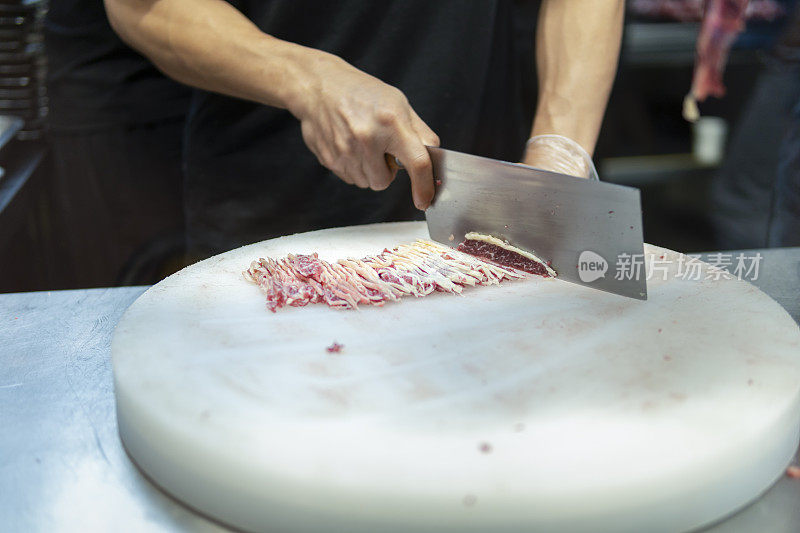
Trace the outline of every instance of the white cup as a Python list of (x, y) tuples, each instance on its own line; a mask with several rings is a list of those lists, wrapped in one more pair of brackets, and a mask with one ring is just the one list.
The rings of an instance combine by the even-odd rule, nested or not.
[(719, 165), (722, 161), (724, 157), (728, 130), (728, 125), (725, 119), (720, 117), (708, 116), (701, 116), (693, 125), (693, 155), (696, 161), (705, 165)]

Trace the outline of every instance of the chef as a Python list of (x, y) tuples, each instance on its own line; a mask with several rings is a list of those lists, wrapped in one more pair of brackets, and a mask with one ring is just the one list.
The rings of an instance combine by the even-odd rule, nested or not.
[[(195, 251), (214, 252), (253, 241), (318, 228), (417, 218), (430, 204), (435, 190), (426, 144), (492, 157), (550, 168), (573, 157), (579, 175), (587, 168), (579, 162), (581, 152), (593, 152), (616, 67), (621, 35), (624, 4), (623, 0), (542, 0), (535, 39), (539, 97), (533, 124), (525, 123), (513, 25), (516, 6), (511, 1), (345, 0), (335, 2), (286, 0), (104, 0), (110, 22), (120, 36), (172, 78), (196, 88), (187, 123), (184, 150), (186, 219), (189, 242)], [(555, 133), (567, 139), (548, 138), (526, 145), (526, 138)], [(396, 179), (395, 157), (407, 171), (410, 179)]]

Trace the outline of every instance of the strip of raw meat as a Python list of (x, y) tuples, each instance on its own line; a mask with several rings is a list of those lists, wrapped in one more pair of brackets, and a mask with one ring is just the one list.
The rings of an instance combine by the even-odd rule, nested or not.
[(331, 268), (329, 263), (318, 258), (317, 254), (307, 255), (294, 255), (290, 254), (286, 259), (287, 264), (290, 265), (296, 275), (305, 279), (314, 281), (315, 289), (330, 306), (346, 308), (355, 307), (362, 297), (358, 292), (357, 288), (342, 282), (341, 276), (337, 275)]
[(495, 237), (474, 232), (465, 234), (465, 240), (458, 246), (458, 250), (502, 265), (545, 277), (557, 277), (556, 273), (548, 264), (531, 253), (516, 247)]
[[(459, 287), (458, 293), (460, 291), (460, 286), (475, 286), (477, 279), (461, 272), (453, 267), (445, 260), (439, 256), (430, 256), (412, 247), (407, 247), (403, 252), (408, 259), (416, 264), (424, 271), (431, 272), (443, 277), (447, 284), (453, 284)], [(400, 249), (405, 248), (401, 246)]]
[(356, 272), (360, 277), (361, 283), (368, 289), (382, 295), (385, 300), (396, 300), (403, 295), (403, 291), (390, 284), (381, 280), (377, 272), (370, 266), (362, 261), (353, 259), (341, 259), (337, 261), (342, 265)]

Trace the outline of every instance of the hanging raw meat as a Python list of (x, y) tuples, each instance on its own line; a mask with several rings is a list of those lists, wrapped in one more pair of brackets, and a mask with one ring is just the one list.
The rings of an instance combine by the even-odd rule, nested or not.
[(702, 102), (709, 96), (722, 97), (725, 92), (722, 77), (730, 49), (737, 36), (744, 28), (746, 11), (749, 0), (707, 0), (698, 40), (694, 74), (690, 92), (684, 101), (683, 114), (687, 120), (694, 121), (699, 117), (696, 101)]

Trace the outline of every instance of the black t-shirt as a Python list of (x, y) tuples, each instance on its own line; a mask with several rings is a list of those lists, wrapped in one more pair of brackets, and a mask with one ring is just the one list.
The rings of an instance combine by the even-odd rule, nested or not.
[(187, 113), (192, 90), (164, 76), (145, 58), (124, 44), (113, 31), (106, 17), (102, 0), (59, 0), (50, 2), (44, 25), (45, 46), (48, 62), (47, 87), (50, 104), (49, 122), (53, 131), (82, 130), (124, 125), (135, 125), (182, 117)]
[[(513, 29), (514, 5), (508, 0), (344, 0), (340, 1), (246, 0), (232, 3), (265, 32), (276, 37), (336, 54), (360, 69), (400, 89), (423, 120), (440, 136), (442, 147), (508, 160), (519, 160), (529, 125), (530, 110), (523, 109), (519, 64)], [(423, 215), (413, 207), (408, 177), (402, 172), (388, 190), (378, 192), (351, 187), (322, 167), (303, 143), (299, 122), (287, 111), (197, 91), (187, 123), (185, 154), (187, 222), (192, 245), (218, 250), (279, 235), (327, 227), (416, 218)]]

